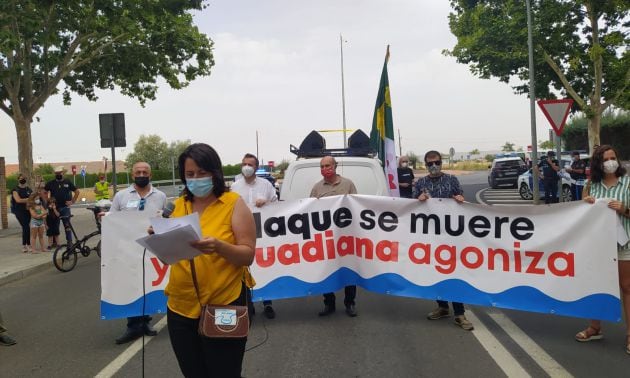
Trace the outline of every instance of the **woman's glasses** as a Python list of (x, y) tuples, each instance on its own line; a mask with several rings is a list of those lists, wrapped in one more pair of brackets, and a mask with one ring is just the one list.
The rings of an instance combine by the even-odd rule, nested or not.
[(426, 166), (429, 167), (431, 167), (435, 165), (436, 166), (441, 166), (441, 160), (436, 160), (438, 161), (426, 162)]

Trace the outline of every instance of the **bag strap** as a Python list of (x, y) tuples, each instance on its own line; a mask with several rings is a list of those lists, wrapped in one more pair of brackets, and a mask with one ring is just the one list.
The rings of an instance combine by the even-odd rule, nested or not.
[(197, 278), (196, 276), (196, 272), (195, 268), (194, 259), (190, 259), (189, 262), (190, 262), (191, 272), (193, 282), (195, 289), (196, 294), (201, 307), (203, 307), (203, 305), (201, 304), (199, 291)]

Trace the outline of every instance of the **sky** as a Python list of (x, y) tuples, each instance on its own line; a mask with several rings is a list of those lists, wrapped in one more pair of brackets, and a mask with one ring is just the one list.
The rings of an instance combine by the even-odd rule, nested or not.
[[(258, 154), (262, 161), (295, 160), (289, 149), (290, 144), (298, 146), (310, 130), (343, 129), (341, 85), (340, 38), (343, 34), (346, 123), (348, 130), (361, 129), (369, 135), (386, 47), (390, 44), (389, 78), (395, 134), (400, 136), (403, 153), (412, 152), (421, 155), (432, 149), (447, 152), (452, 146), (456, 157), (476, 149), (483, 151), (499, 150), (507, 141), (525, 149), (531, 144), (530, 107), (527, 96), (514, 94), (510, 86), (495, 79), (483, 80), (471, 74), (468, 67), (441, 53), (445, 49), (451, 49), (457, 41), (448, 28), (449, 1), (440, 0), (328, 0), (308, 1), (282, 0), (214, 0), (205, 10), (195, 13), (195, 23), (214, 43), (215, 65), (210, 76), (198, 79), (182, 90), (173, 90), (162, 83), (156, 100), (141, 107), (137, 101), (113, 91), (98, 92), (99, 101), (91, 102), (74, 94), (72, 106), (64, 106), (60, 95), (51, 97), (36, 115), (41, 120), (32, 123), (33, 158), (35, 163), (111, 159), (110, 149), (100, 149), (98, 113), (125, 113), (127, 148), (116, 148), (116, 159), (125, 158), (141, 135), (157, 134), (165, 141), (188, 140), (208, 143), (217, 150), (224, 164), (237, 164), (246, 152), (257, 154), (256, 135), (258, 131)], [(13, 121), (0, 112), (0, 154), (9, 163), (17, 162), (17, 141)], [(550, 126), (537, 108), (537, 140), (546, 140)], [(329, 148), (343, 147), (341, 132), (324, 134)]]

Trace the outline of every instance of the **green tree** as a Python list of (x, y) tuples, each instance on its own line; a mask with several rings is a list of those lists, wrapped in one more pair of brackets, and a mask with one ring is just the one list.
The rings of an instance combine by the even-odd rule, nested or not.
[(471, 151), (470, 150), (470, 155), (476, 155), (480, 154), (480, 153), (479, 149), (476, 148), (474, 149)]
[(288, 167), (288, 166), (290, 163), (290, 162), (287, 158), (283, 159), (282, 160), (276, 167), (275, 166), (276, 170), (280, 171), (280, 173), (284, 173)]
[(32, 178), (33, 169), (31, 123), (50, 96), (59, 93), (63, 81), (63, 102), (70, 105), (72, 92), (95, 102), (97, 89), (118, 89), (122, 94), (136, 98), (143, 106), (146, 101), (155, 99), (158, 87), (156, 80), (161, 77), (171, 88), (180, 89), (199, 76), (209, 75), (213, 64), (212, 41), (194, 26), (191, 11), (204, 9), (204, 0), (139, 1), (123, 0), (103, 0), (99, 1), (77, 0), (61, 1), (22, 0), (18, 1), (0, 1), (0, 109), (12, 118), (16, 129), (20, 171)]
[(515, 151), (514, 149), (514, 145), (516, 144), (509, 142), (505, 142), (505, 143), (502, 147), (502, 151), (505, 152), (511, 152)]
[[(602, 113), (612, 106), (628, 109), (630, 105), (630, 54), (630, 37), (628, 19), (630, 15), (630, 4), (628, 0), (532, 0), (534, 55), (536, 81), (535, 92), (537, 98), (552, 98), (559, 91), (562, 97), (570, 96), (575, 102), (574, 110), (581, 110), (588, 118), (589, 147), (600, 143), (600, 123)], [(450, 30), (459, 40), (453, 49), (444, 53), (454, 56), (459, 63), (469, 64), (473, 74), (485, 79), (496, 77), (504, 83), (517, 83), (513, 88), (519, 94), (528, 93), (528, 56), (526, 3), (521, 0), (450, 0), (453, 11), (449, 17)]]
[(41, 176), (54, 173), (54, 169), (51, 164), (46, 163), (42, 163), (37, 166), (37, 168), (35, 168), (34, 173), (39, 176)]
[(152, 170), (169, 169), (171, 166), (169, 146), (166, 142), (162, 141), (161, 137), (157, 135), (141, 135), (134, 146), (134, 150), (126, 156), (126, 164), (128, 168), (132, 167), (136, 162), (141, 161), (148, 162), (151, 166)]
[(544, 140), (546, 141), (539, 142), (539, 147), (543, 150), (551, 150), (555, 149), (555, 144), (553, 141), (549, 140)]
[(484, 155), (486, 156), (484, 157), (487, 162), (492, 162), (494, 159), (494, 155), (490, 154), (486, 154), (488, 155)]
[(418, 163), (420, 160), (419, 156), (415, 153), (411, 151), (408, 151), (406, 154), (407, 158), (408, 157), (411, 167), (411, 168), (416, 169), (416, 167)]

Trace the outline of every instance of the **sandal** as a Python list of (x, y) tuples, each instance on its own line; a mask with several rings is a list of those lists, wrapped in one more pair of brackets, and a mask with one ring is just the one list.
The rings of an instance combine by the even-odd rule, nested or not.
[(575, 337), (576, 341), (581, 342), (587, 342), (595, 340), (599, 340), (603, 338), (603, 334), (601, 331), (601, 329), (597, 329), (591, 326), (588, 326), (585, 330), (581, 331), (575, 335)]

